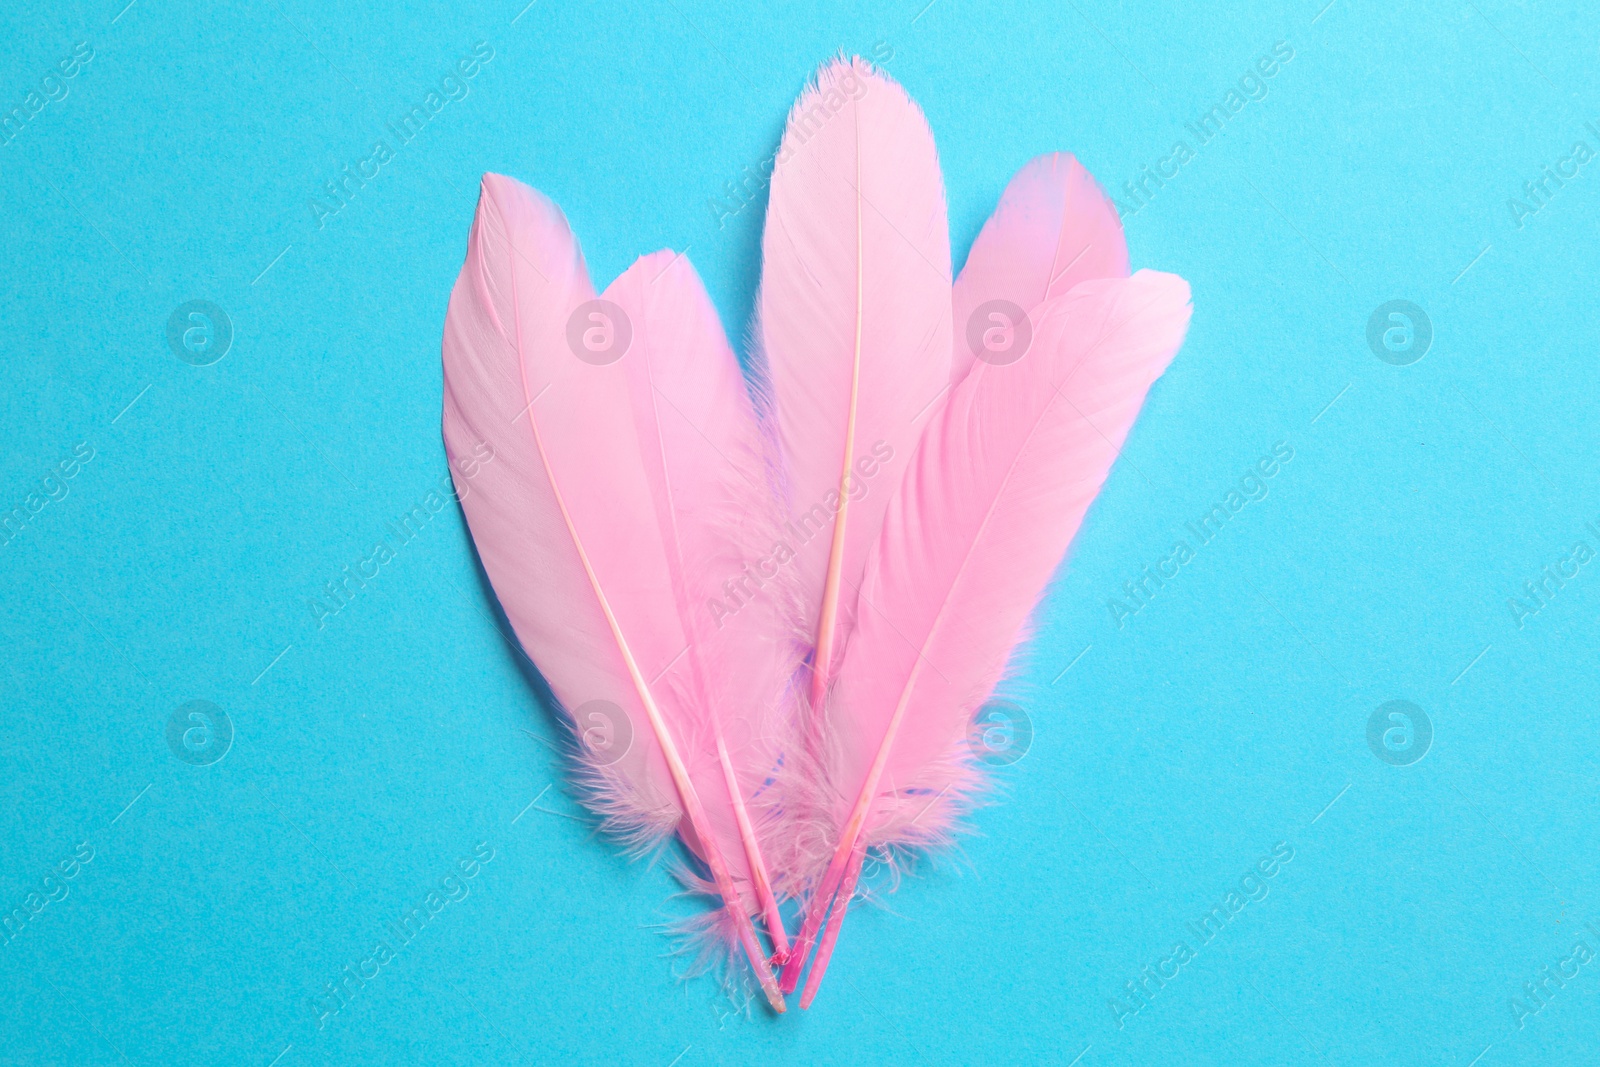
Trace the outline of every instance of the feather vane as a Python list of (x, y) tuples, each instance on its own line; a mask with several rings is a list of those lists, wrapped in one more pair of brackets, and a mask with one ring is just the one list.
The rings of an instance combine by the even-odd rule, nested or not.
[[(642, 847), (658, 842), (682, 823), (706, 862), (728, 914), (775, 1011), (784, 1008), (701, 797), (716, 796), (690, 773), (684, 741), (706, 736), (708, 709), (685, 687), (659, 684), (690, 642), (673, 579), (675, 554), (659, 523), (658, 492), (645, 467), (627, 370), (609, 352), (625, 319), (608, 323), (606, 306), (597, 306), (577, 244), (558, 208), (530, 188), (497, 175), (487, 175), (467, 255), (446, 319), (444, 434), (454, 473), (475, 444), (489, 443), (498, 457), (462, 500), (481, 558), (519, 638), (565, 708), (610, 717), (611, 744), (584, 746), (584, 775), (605, 824)], [(584, 331), (593, 314), (612, 331), (591, 350)]]

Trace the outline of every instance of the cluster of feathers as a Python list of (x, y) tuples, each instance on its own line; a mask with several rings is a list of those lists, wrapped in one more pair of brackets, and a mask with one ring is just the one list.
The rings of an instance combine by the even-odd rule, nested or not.
[[(512, 626), (574, 726), (583, 794), (604, 828), (642, 852), (678, 836), (695, 859), (690, 883), (715, 902), (700, 930), (753, 978), (779, 1013), (811, 961), (802, 1007), (814, 996), (865, 859), (944, 846), (984, 783), (969, 732), (1128, 434), (1148, 389), (1179, 349), (1190, 317), (1188, 284), (1172, 274), (1131, 270), (1118, 215), (1095, 182), (1070, 155), (1040, 156), (1015, 175), (953, 284), (943, 184), (927, 120), (898, 85), (857, 58), (827, 64), (792, 110), (771, 180), (749, 381), (688, 258), (665, 251), (643, 257), (597, 296), (566, 218), (548, 198), (510, 178), (487, 174), (445, 326), (443, 434), (477, 552)], [(796, 900), (803, 920), (792, 940), (780, 908)], [(490, 445), (496, 462), (457, 464)]]

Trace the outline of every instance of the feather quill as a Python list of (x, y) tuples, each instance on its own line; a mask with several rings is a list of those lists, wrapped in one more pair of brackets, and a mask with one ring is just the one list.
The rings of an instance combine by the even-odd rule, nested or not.
[[(953, 386), (965, 377), (983, 348), (993, 328), (1000, 328), (1007, 344), (1015, 341), (1016, 320), (1031, 314), (1047, 299), (1064, 294), (1083, 279), (1128, 276), (1128, 255), (1118, 215), (1093, 178), (1067, 153), (1052, 153), (1035, 158), (1018, 171), (1006, 188), (997, 207), (974, 242), (952, 294), (953, 332), (949, 382)], [(791, 991), (822, 924), (830, 897), (813, 894), (794, 952), (781, 978), (784, 991)], [(816, 840), (815, 832), (793, 835), (802, 848)], [(814, 765), (807, 770), (812, 779), (826, 772)], [(829, 825), (827, 814), (811, 821)], [(807, 879), (800, 875), (792, 880), (803, 885)]]
[[(675, 604), (688, 643), (665, 677), (706, 715), (699, 742), (690, 749), (690, 775), (697, 781), (721, 781), (730, 803), (706, 806), (710, 831), (719, 843), (749, 912), (759, 907), (779, 960), (790, 948), (759, 841), (776, 816), (771, 805), (747, 803), (775, 773), (788, 729), (784, 697), (799, 660), (796, 644), (784, 639), (792, 606), (782, 572), (764, 566), (782, 523), (770, 479), (766, 446), (741, 370), (709, 298), (687, 257), (663, 251), (643, 257), (605, 291), (627, 316), (634, 333), (633, 346), (624, 361), (645, 474), (651, 486), (657, 526), (662, 531)], [(703, 845), (691, 836), (690, 847), (704, 858)]]
[[(729, 919), (775, 1012), (785, 1010), (762, 951), (706, 807), (729, 807), (724, 785), (691, 772), (693, 740), (708, 736), (706, 710), (683, 685), (659, 684), (691, 641), (671, 578), (674, 554), (658, 522), (658, 490), (645, 470), (628, 369), (616, 362), (579, 359), (568, 328), (594, 294), (581, 254), (562, 214), (549, 200), (518, 182), (486, 174), (466, 258), (451, 299), (444, 336), (444, 438), (478, 552), (517, 635), (565, 709), (615, 709), (611, 746), (584, 746), (583, 773), (603, 825), (642, 849), (681, 828), (705, 859)], [(467, 488), (461, 460), (488, 443), (497, 461), (480, 469)]]
[(813, 637), (811, 704), (818, 707), (854, 619), (857, 587), (868, 550), (877, 536), (892, 487), (904, 469), (931, 404), (948, 384), (950, 361), (950, 262), (944, 191), (931, 132), (920, 110), (897, 84), (857, 58), (827, 64), (793, 107), (776, 160), (763, 239), (763, 272), (758, 301), (759, 330), (772, 416), (787, 475), (792, 529), (798, 536), (796, 568), (803, 630)]
[(1034, 309), (1032, 345), (1015, 363), (976, 362), (930, 426), (887, 514), (863, 578), (863, 610), (842, 663), (828, 714), (828, 778), (837, 791), (837, 843), (810, 909), (813, 916), (833, 905), (833, 918), (802, 997), (802, 1007), (813, 998), (848, 901), (839, 883), (854, 885), (866, 846), (920, 847), (943, 842), (980, 781), (963, 741), (972, 714), (997, 684), (1009, 653), (1115, 459), (1149, 388), (1181, 345), (1190, 314), (1188, 285), (1176, 276), (1143, 270), (1129, 279), (1090, 280)]

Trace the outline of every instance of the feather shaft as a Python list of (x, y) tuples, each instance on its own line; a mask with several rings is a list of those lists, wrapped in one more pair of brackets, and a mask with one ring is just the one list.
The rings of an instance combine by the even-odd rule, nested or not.
[(851, 499), (849, 484), (855, 447), (860, 391), (864, 286), (862, 266), (863, 260), (863, 240), (861, 219), (859, 117), (855, 123), (855, 299), (856, 305), (851, 380), (845, 430), (842, 468), (840, 472), (838, 491), (840, 503), (836, 514), (823, 590), (813, 665), (812, 705), (820, 708), (826, 691), (834, 655), (838, 623), (839, 597), (843, 570), (847, 528)]
[(764, 923), (774, 947), (772, 961), (780, 965), (786, 961), (791, 947), (761, 851), (755, 830), (748, 813), (736, 772), (719, 724), (716, 728), (715, 739), (719, 764), (722, 770), (756, 895), (762, 909)]
[[(1146, 271), (1127, 279), (1092, 281), (1041, 306), (1032, 318), (1040, 344), (1015, 365), (980, 364), (960, 383), (910, 468), (868, 566), (864, 588), (887, 582), (898, 596), (884, 596), (883, 632), (859, 631), (841, 671), (840, 718), (847, 725), (870, 722), (871, 703), (885, 696), (884, 683), (898, 686), (891, 711), (779, 983), (788, 992), (831, 903), (836, 927), (849, 904), (841, 889), (913, 704), (919, 717), (916, 755), (900, 771), (909, 778), (922, 762), (946, 757), (971, 703), (985, 698), (993, 686), (1016, 634), (1080, 524), (1130, 427), (1148, 388), (1176, 351), (1188, 323), (1188, 289), (1181, 279)], [(1015, 545), (1010, 530), (1020, 519), (1040, 527), (1034, 543)], [(827, 961), (819, 957), (808, 984), (818, 984)], [(945, 661), (932, 680), (924, 672), (936, 658)], [(912, 594), (918, 585), (934, 593), (920, 602)], [(902, 653), (907, 634), (921, 635)]]
[(762, 460), (760, 433), (740, 370), (697, 275), (684, 255), (661, 252), (643, 257), (608, 289), (635, 325), (637, 337), (626, 371), (642, 436), (642, 456), (666, 550), (666, 563), (677, 611), (685, 637), (693, 703), (709, 728), (715, 755), (700, 752), (696, 767), (715, 760), (727, 794), (732, 826), (721, 820), (730, 854), (736, 849), (745, 861), (744, 873), (772, 940), (775, 960), (786, 959), (789, 943), (739, 777), (740, 766), (765, 773), (763, 746), (749, 743), (730, 751), (728, 726), (763, 735), (775, 728), (766, 709), (776, 706), (784, 666), (769, 632), (754, 623), (736, 628), (712, 627), (697, 606), (708, 591), (708, 572), (734, 563), (755, 547), (754, 534), (778, 523), (774, 499), (758, 465)]
[(851, 854), (848, 869), (840, 889), (836, 896), (800, 1001), (801, 1010), (809, 1008), (818, 990), (831, 958), (848, 904), (852, 898), (862, 869), (866, 852), (866, 844), (859, 839)]
[[(804, 629), (812, 640), (810, 706), (818, 715), (855, 621), (857, 584), (890, 494), (871, 491), (865, 481), (884, 469), (897, 479), (922, 429), (918, 419), (948, 380), (951, 355), (949, 246), (943, 187), (931, 133), (923, 116), (898, 85), (857, 58), (826, 64), (791, 111), (773, 173), (764, 237), (758, 326), (774, 427), (781, 447), (795, 525), (807, 531), (796, 551)], [(831, 528), (827, 540), (810, 534)]]
[[(591, 562), (577, 529), (544, 445), (526, 377), (526, 362), (519, 355), (518, 364), (523, 367), (523, 395), (528, 404), (528, 417), (536, 447), (565, 525), (631, 680), (642, 703), (690, 823), (704, 847), (705, 857), (726, 908), (735, 922), (741, 942), (771, 1007), (780, 1014), (787, 1010), (782, 995), (777, 988), (763, 952), (712, 835), (708, 832), (708, 819), (666, 721), (632, 651)], [(517, 271), (514, 255), (510, 264), (514, 283)], [(520, 345), (520, 308), (516, 327)]]
[[(721, 927), (744, 950), (775, 1012), (785, 1007), (728, 861), (732, 833), (717, 837), (712, 814), (728, 823), (729, 806), (706, 810), (695, 777), (716, 774), (699, 743), (692, 771), (683, 742), (700, 740), (705, 706), (668, 675), (691, 628), (674, 606), (666, 531), (649, 522), (642, 531), (630, 525), (656, 512), (659, 488), (637, 464), (643, 429), (630, 417), (628, 369), (580, 356), (575, 324), (594, 296), (576, 241), (556, 205), (520, 183), (486, 174), (466, 260), (451, 299), (444, 336), (444, 434), (459, 495), (483, 563), (521, 641), (571, 716), (609, 723), (612, 731), (638, 721), (638, 734), (607, 732), (596, 742), (583, 730), (578, 761), (592, 808), (636, 847), (651, 846), (676, 830), (704, 859), (727, 919)], [(486, 443), (500, 459), (465, 487), (472, 459)]]

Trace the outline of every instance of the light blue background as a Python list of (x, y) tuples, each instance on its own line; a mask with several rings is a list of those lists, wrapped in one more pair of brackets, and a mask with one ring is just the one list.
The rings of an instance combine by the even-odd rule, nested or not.
[[(97, 454), (0, 554), (0, 908), (11, 910), (82, 840), (95, 857), (0, 955), (0, 1062), (43, 1064), (947, 1063), (1508, 1065), (1592, 1062), (1600, 1045), (1600, 962), (1588, 965), (1518, 1029), (1509, 1001), (1600, 921), (1595, 565), (1519, 625), (1506, 601), (1600, 522), (1595, 295), (1600, 164), (1592, 163), (1519, 228), (1507, 203), (1600, 119), (1596, 17), (1581, 1), (1162, 5), (1138, 2), (716, 5), (694, 0), (387, 3), (297, 0), (205, 7), (168, 0), (72, 0), (0, 13), (0, 103), (10, 109), (80, 40), (95, 57), (0, 155), (2, 509), (18, 504), (81, 441)], [(1025, 649), (1019, 685), (1037, 736), (959, 852), (850, 919), (823, 993), (809, 1013), (734, 1015), (711, 980), (679, 981), (661, 926), (687, 911), (661, 866), (627, 862), (593, 836), (561, 786), (551, 722), (497, 624), (453, 506), (320, 630), (306, 603), (441, 478), (439, 337), (483, 170), (498, 169), (544, 189), (566, 209), (602, 285), (645, 251), (687, 248), (736, 338), (749, 320), (765, 197), (722, 222), (708, 203), (773, 152), (789, 105), (817, 64), (838, 50), (877, 54), (926, 110), (941, 151), (958, 264), (1011, 173), (1038, 152), (1070, 149), (1113, 190), (1137, 176), (1280, 40), (1295, 57), (1126, 227), (1134, 262), (1188, 277), (1196, 309), (1188, 343), (1154, 392)], [(481, 841), (496, 851), (470, 887), (320, 1031), (307, 1002)], [(1296, 458), (1120, 630), (1106, 605), (1279, 440)], [(322, 229), (306, 203), (482, 39), (495, 58)], [(1280, 840), (1295, 856), (1195, 959), (1119, 1030), (1108, 1003)], [(233, 319), (232, 351), (209, 368), (180, 363), (164, 339), (168, 314), (188, 299), (216, 301)], [(164, 740), (168, 714), (192, 698), (220, 704), (237, 730), (231, 752), (206, 768), (178, 762)], [(1367, 316), (1391, 298), (1425, 307), (1436, 337), (1420, 363), (1391, 367), (1367, 348)], [(1391, 698), (1423, 707), (1435, 737), (1420, 763), (1391, 767), (1367, 747), (1367, 717)]]

